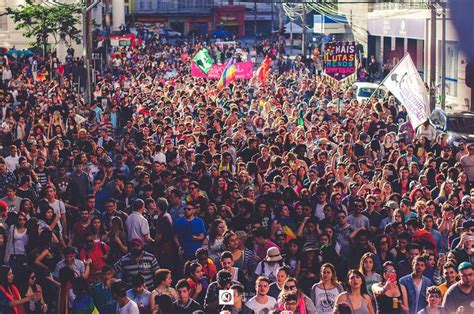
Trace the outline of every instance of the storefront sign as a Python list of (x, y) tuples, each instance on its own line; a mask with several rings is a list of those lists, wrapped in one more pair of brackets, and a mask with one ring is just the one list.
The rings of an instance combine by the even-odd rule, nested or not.
[[(213, 65), (211, 69), (205, 75), (193, 61), (192, 65), (191, 74), (194, 77), (198, 77), (212, 79), (220, 79), (226, 65), (225, 64), (221, 65)], [(252, 78), (253, 74), (252, 70), (253, 66), (252, 67), (252, 62), (249, 61), (245, 62), (235, 62), (235, 73), (236, 79), (248, 79)]]
[(324, 65), (325, 74), (339, 81), (340, 81), (355, 73), (356, 68), (355, 65), (355, 50), (356, 52), (355, 42), (331, 42), (325, 44), (324, 52), (323, 67)]
[(375, 36), (395, 37), (402, 38), (407, 38), (425, 40), (425, 19), (398, 19), (394, 18), (392, 19), (377, 19), (368, 21), (368, 30), (370, 35)]

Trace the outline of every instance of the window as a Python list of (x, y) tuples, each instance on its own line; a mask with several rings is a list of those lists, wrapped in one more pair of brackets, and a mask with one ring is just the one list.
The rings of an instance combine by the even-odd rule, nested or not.
[[(458, 91), (458, 47), (456, 42), (451, 41), (447, 41), (446, 44), (446, 95), (448, 96), (457, 97)], [(442, 43), (443, 42), (439, 41), (438, 69), (438, 75), (439, 83), (441, 83), (442, 63)]]

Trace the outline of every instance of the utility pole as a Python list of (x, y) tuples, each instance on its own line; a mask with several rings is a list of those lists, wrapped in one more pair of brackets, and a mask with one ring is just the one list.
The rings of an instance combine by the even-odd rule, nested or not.
[(257, 0), (254, 0), (254, 28), (255, 44), (257, 40)]
[(89, 41), (90, 37), (88, 31), (89, 30), (88, 23), (88, 15), (93, 8), (99, 4), (101, 0), (95, 0), (91, 5), (84, 7), (82, 13), (83, 35), (83, 58), (86, 71), (85, 94), (85, 98), (84, 96), (85, 103), (90, 103), (91, 99), (91, 69), (90, 50), (91, 46)]
[(105, 16), (105, 32), (106, 34), (104, 42), (105, 54), (105, 59), (107, 66), (107, 68), (110, 68), (110, 32), (111, 28), (110, 11), (110, 0), (104, 0), (105, 6), (104, 4)]
[(270, 33), (271, 37), (272, 41), (273, 41), (274, 22), (274, 4), (273, 0), (271, 2), (271, 35)]
[(294, 54), (293, 53), (293, 21), (290, 21), (290, 55)]
[(437, 0), (431, 0), (431, 6), (430, 4), (431, 14), (430, 39), (430, 80), (429, 84), (430, 88), (430, 107), (431, 111), (435, 109), (436, 103), (436, 51), (437, 47), (436, 40), (437, 37), (436, 32), (437, 24), (436, 26), (437, 21), (436, 6)]
[(304, 2), (302, 5), (302, 47), (302, 53), (306, 58), (307, 52), (307, 43), (306, 45), (307, 39), (307, 33), (306, 18), (307, 20), (306, 11), (306, 6)]
[(442, 6), (443, 6), (442, 13), (442, 57), (441, 68), (442, 66), (441, 72), (442, 70), (441, 79), (441, 109), (445, 111), (446, 99), (446, 28), (447, 12), (446, 7), (447, 3), (443, 1)]

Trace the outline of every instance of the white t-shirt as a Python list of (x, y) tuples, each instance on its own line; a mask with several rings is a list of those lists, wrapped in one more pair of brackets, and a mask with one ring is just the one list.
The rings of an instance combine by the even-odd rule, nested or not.
[(51, 203), (48, 204), (53, 208), (54, 215), (55, 214), (59, 214), (57, 213), (63, 214), (67, 213), (66, 212), (65, 204), (61, 201), (57, 199)]
[(276, 299), (270, 296), (268, 296), (268, 301), (264, 304), (257, 303), (256, 296), (253, 296), (246, 304), (249, 308), (257, 314), (265, 314), (270, 313), (277, 307), (277, 303)]
[(119, 314), (139, 314), (139, 309), (137, 305), (134, 301), (130, 300), (129, 301), (125, 306), (121, 307), (117, 303), (117, 309), (116, 313)]
[(149, 225), (148, 221), (139, 213), (135, 211), (129, 215), (129, 216), (126, 221), (126, 225), (128, 232), (128, 239), (129, 241), (134, 238), (139, 238), (143, 241), (145, 241), (145, 235), (146, 235), (150, 234)]
[(415, 309), (419, 308), (418, 307), (419, 302), (420, 298), (421, 297), (423, 297), (419, 294), (421, 294), (422, 284), (422, 280), (420, 280), (420, 281), (417, 285), (414, 281), (415, 290), (416, 294), (416, 305)]
[(19, 164), (19, 160), (20, 156), (12, 157), (13, 156), (9, 156), (5, 158), (5, 163), (6, 161), (8, 171), (13, 172)]

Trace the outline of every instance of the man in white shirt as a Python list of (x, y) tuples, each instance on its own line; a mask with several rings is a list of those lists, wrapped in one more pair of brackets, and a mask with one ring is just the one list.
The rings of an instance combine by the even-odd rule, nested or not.
[(118, 301), (116, 313), (119, 314), (139, 314), (140, 312), (138, 306), (134, 301), (130, 300), (127, 296), (127, 288), (125, 283), (121, 280), (116, 280), (111, 286), (112, 295), (114, 299)]
[(153, 242), (153, 240), (150, 236), (150, 231), (149, 224), (147, 219), (143, 217), (143, 213), (145, 208), (145, 202), (141, 199), (137, 199), (132, 203), (133, 211), (128, 217), (126, 221), (126, 225), (128, 232), (128, 239), (129, 241), (135, 238), (139, 238), (144, 242)]
[(465, 171), (468, 176), (469, 182), (474, 182), (474, 143), (473, 145), (472, 143), (468, 145), (468, 155), (462, 156), (460, 160), (460, 162), (464, 171)]
[(5, 163), (6, 161), (8, 171), (12, 172), (17, 168), (19, 164), (19, 160), (20, 156), (17, 153), (17, 148), (15, 145), (11, 145), (10, 148), (10, 154), (9, 156), (5, 158)]
[(251, 310), (258, 314), (263, 314), (270, 313), (277, 308), (277, 302), (275, 298), (268, 296), (270, 281), (267, 277), (263, 276), (259, 276), (256, 281), (256, 290), (257, 294), (249, 300), (246, 304)]

